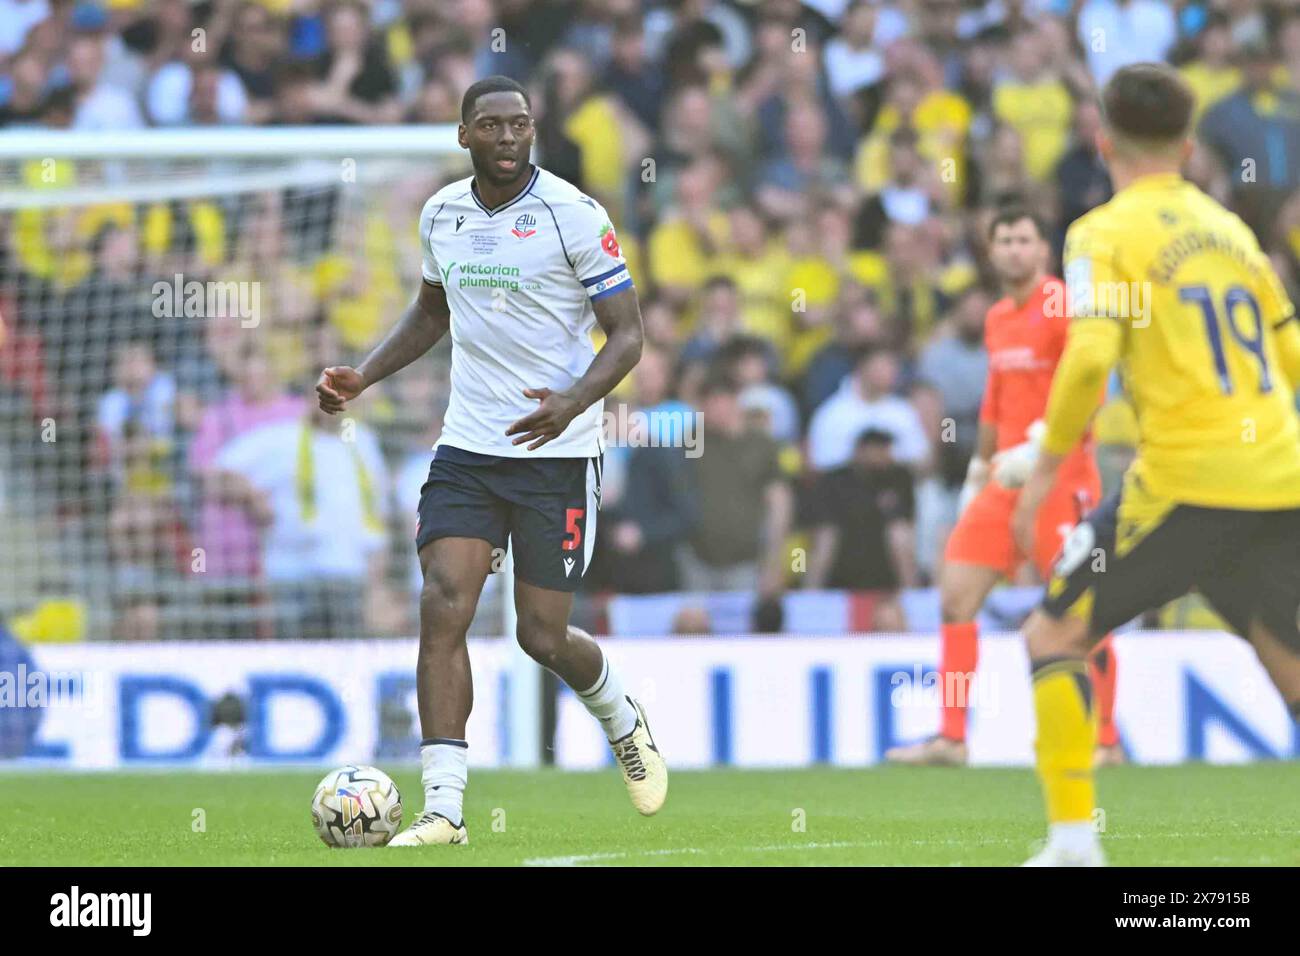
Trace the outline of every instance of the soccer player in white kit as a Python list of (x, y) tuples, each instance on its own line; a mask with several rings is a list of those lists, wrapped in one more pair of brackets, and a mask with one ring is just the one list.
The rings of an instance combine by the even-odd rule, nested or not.
[[(619, 677), (595, 640), (568, 624), (573, 598), (591, 555), (600, 490), (603, 398), (638, 362), (644, 337), (637, 296), (607, 212), (569, 183), (528, 162), (535, 132), (527, 94), (516, 81), (497, 75), (472, 84), (463, 97), (458, 143), (470, 153), (475, 175), (442, 188), (426, 203), (419, 221), (424, 278), (416, 301), (359, 367), (327, 367), (316, 387), (321, 408), (335, 414), (365, 389), (421, 357), (449, 330), (453, 341), (450, 404), (421, 497), (416, 542), (423, 573), (417, 682), (425, 804), (424, 813), (390, 846), (467, 843), (462, 807), (467, 777), (466, 723), (472, 707), (472, 681), (465, 637), (494, 556), (513, 546), (518, 641), (527, 654), (565, 680), (604, 728), (636, 810), (654, 814), (666, 799), (668, 775), (640, 704), (624, 693)], [(597, 353), (589, 336), (598, 322), (607, 340)]]

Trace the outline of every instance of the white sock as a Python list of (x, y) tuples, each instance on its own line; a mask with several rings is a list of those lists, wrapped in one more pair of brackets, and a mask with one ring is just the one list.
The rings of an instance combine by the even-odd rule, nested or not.
[(467, 781), (467, 742), (444, 738), (429, 738), (421, 742), (422, 780), (425, 793), (425, 812), (435, 812), (457, 825), (463, 823), (463, 796)]
[(631, 733), (637, 723), (637, 714), (624, 693), (621, 681), (611, 666), (606, 655), (602, 651), (602, 667), (600, 676), (590, 688), (578, 692), (579, 698), (590, 712), (601, 724), (609, 741), (617, 740)]
[(1065, 823), (1052, 823), (1050, 826), (1049, 843), (1067, 852), (1080, 854), (1089, 852), (1098, 840), (1091, 821), (1078, 821)]

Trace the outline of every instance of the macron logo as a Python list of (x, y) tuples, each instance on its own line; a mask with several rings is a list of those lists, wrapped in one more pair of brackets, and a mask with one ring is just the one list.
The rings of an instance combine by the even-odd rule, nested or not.
[(135, 936), (149, 936), (151, 929), (151, 893), (80, 893), (78, 886), (72, 885), (70, 893), (57, 893), (51, 897), (50, 925), (57, 927), (131, 927)]
[(575, 558), (567, 557), (563, 559), (566, 572), (566, 577), (571, 576), (571, 573), (576, 563)]

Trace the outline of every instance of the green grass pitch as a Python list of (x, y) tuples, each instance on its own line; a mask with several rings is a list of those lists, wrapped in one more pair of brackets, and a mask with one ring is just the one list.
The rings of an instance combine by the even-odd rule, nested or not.
[[(944, 865), (1015, 865), (1025, 860), (1045, 831), (1037, 784), (1031, 772), (1023, 769), (923, 769), (891, 768), (676, 772), (665, 809), (656, 818), (640, 819), (631, 808), (616, 772), (473, 772), (466, 797), (470, 846), (332, 851), (319, 842), (309, 822), (308, 803), (322, 771), (205, 773), (171, 772), (82, 774), (11, 771), (0, 776), (6, 810), (0, 829), (0, 865)], [(1300, 865), (1300, 835), (1292, 801), (1300, 788), (1300, 762), (1237, 766), (1119, 767), (1099, 773), (1108, 860), (1115, 865)], [(417, 770), (392, 773), (406, 799), (405, 823), (422, 808)], [(195, 832), (196, 810), (203, 810), (204, 832)]]

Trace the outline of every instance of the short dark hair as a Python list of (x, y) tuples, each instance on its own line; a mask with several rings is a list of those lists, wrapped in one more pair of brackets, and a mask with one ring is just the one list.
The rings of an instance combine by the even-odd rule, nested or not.
[(1101, 108), (1106, 125), (1114, 132), (1134, 140), (1166, 145), (1184, 138), (1190, 129), (1195, 105), (1195, 93), (1174, 67), (1161, 63), (1138, 63), (1122, 67), (1108, 81), (1102, 93)]
[(1040, 239), (1047, 239), (1046, 225), (1040, 216), (1029, 207), (1021, 203), (1006, 203), (997, 208), (993, 217), (989, 224), (987, 236), (991, 241), (999, 226), (1014, 224), (1026, 219), (1032, 223)]
[(478, 99), (484, 95), (500, 92), (510, 92), (517, 93), (522, 96), (527, 107), (531, 110), (531, 104), (526, 90), (520, 83), (509, 77), (502, 75), (493, 75), (477, 81), (469, 86), (463, 96), (461, 107), (461, 118), (463, 123), (468, 123), (472, 111)]

